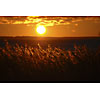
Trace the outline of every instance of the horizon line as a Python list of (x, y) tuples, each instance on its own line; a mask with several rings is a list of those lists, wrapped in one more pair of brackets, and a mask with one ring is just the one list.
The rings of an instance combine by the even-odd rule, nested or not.
[(19, 37), (29, 37), (42, 38), (76, 38), (89, 37), (100, 37), (100, 36), (67, 36), (69, 37), (65, 36), (67, 37), (63, 36), (62, 37), (58, 37), (54, 36), (56, 37), (52, 36), (46, 36), (48, 37), (44, 36), (0, 36), (1, 37), (10, 37), (14, 38)]

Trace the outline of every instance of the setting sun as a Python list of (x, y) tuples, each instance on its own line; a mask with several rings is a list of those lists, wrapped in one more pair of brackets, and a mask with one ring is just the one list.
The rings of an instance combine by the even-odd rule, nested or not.
[(46, 32), (46, 28), (43, 26), (41, 25), (36, 28), (37, 33), (42, 35), (43, 34)]

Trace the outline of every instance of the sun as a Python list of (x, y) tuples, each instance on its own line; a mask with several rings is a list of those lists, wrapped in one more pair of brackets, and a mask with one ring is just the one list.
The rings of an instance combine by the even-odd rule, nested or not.
[(46, 27), (42, 25), (38, 25), (40, 26), (37, 26), (36, 30), (38, 34), (42, 35), (43, 34), (46, 32)]

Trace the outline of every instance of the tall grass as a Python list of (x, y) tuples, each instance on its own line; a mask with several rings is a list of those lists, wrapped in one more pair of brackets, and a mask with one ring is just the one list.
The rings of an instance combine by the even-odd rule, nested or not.
[(96, 50), (98, 51), (93, 51), (88, 48), (84, 45), (85, 46), (74, 46), (74, 50), (63, 50), (59, 48), (51, 48), (50, 44), (46, 49), (43, 49), (38, 43), (37, 48), (31, 47), (26, 44), (25, 46), (20, 46), (17, 44), (14, 46), (9, 45), (9, 43), (7, 42), (4, 48), (0, 48), (0, 80), (16, 80), (30, 80), (34, 81), (36, 80), (41, 81), (45, 80), (44, 81), (48, 80), (49, 81), (55, 81), (60, 80), (58, 81), (70, 80), (74, 81), (79, 80), (100, 80), (100, 49)]

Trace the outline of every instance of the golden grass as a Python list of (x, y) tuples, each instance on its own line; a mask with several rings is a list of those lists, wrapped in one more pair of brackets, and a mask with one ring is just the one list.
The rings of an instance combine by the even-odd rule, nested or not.
[(4, 72), (4, 74), (6, 69), (8, 71), (6, 71), (9, 75), (9, 72), (12, 76), (14, 71), (15, 72), (18, 74), (20, 73), (24, 74), (23, 73), (31, 75), (34, 73), (39, 72), (45, 72), (49, 73), (56, 72), (63, 72), (70, 73), (70, 74), (74, 72), (77, 73), (87, 72), (87, 73), (95, 71), (97, 71), (97, 73), (100, 69), (99, 67), (100, 63), (100, 52), (99, 48), (98, 51), (93, 51), (87, 48), (85, 45), (80, 47), (81, 46), (74, 46), (74, 50), (65, 50), (58, 48), (51, 48), (50, 44), (46, 49), (43, 49), (38, 43), (37, 48), (31, 47), (27, 45), (23, 46), (19, 46), (17, 43), (15, 46), (8, 45), (10, 44), (7, 42), (5, 48), (0, 48), (0, 71)]

